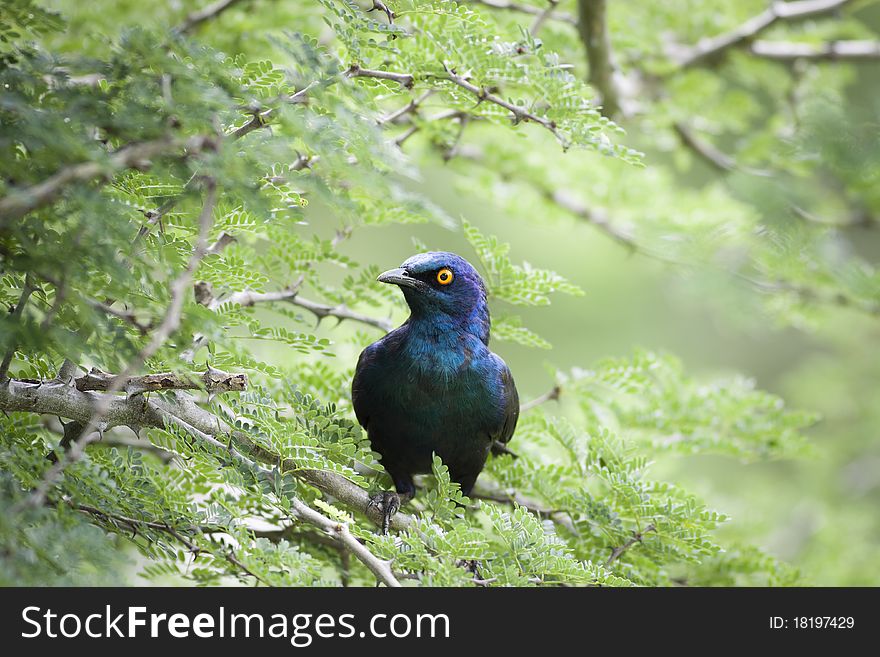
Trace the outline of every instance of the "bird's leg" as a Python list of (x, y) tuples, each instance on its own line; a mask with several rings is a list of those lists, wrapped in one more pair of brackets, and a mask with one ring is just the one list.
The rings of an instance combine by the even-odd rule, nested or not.
[(367, 511), (375, 510), (382, 514), (382, 534), (389, 534), (391, 520), (401, 507), (404, 504), (411, 500), (415, 494), (415, 486), (411, 478), (401, 478), (393, 477), (395, 482), (396, 491), (383, 491), (373, 495), (368, 502)]

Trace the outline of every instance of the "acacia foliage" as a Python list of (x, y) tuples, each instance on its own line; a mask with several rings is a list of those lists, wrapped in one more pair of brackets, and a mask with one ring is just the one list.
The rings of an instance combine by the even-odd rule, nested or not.
[[(407, 184), (432, 157), (451, 161), (461, 188), (496, 195), (515, 217), (538, 207), (542, 214), (574, 214), (644, 255), (679, 260), (712, 253), (721, 235), (750, 250), (748, 277), (784, 266), (800, 283), (758, 282), (801, 304), (805, 285), (852, 283), (861, 303), (876, 292), (873, 274), (842, 281), (805, 269), (753, 240), (757, 220), (746, 204), (718, 186), (677, 195), (675, 204), (657, 201), (671, 186), (666, 170), (642, 169), (642, 156), (600, 107), (599, 96), (570, 65), (576, 49), (566, 26), (549, 25), (546, 43), (516, 17), (467, 3), (393, 1), (395, 19), (348, 0), (324, 0), (298, 8), (296, 30), (272, 30), (245, 46), (154, 26), (118, 28), (111, 41), (78, 54), (66, 47), (65, 20), (29, 0), (15, 0), (1, 18), (0, 300), (15, 311), (3, 318), (0, 353), (12, 355), (2, 394), (2, 540), (5, 583), (96, 583), (112, 577), (119, 544), (133, 544), (146, 559), (136, 570), (146, 578), (184, 577), (205, 585), (229, 580), (271, 585), (373, 584), (380, 568), (386, 582), (431, 585), (665, 585), (673, 583), (793, 583), (798, 575), (751, 545), (722, 545), (713, 530), (727, 518), (672, 482), (651, 478), (650, 459), (669, 450), (759, 459), (794, 456), (808, 449), (800, 431), (814, 420), (743, 379), (693, 381), (673, 357), (645, 352), (557, 373), (557, 385), (576, 408), (569, 418), (556, 417), (546, 404), (526, 408), (510, 455), (491, 460), (473, 500), (463, 499), (440, 461), (395, 531), (384, 537), (339, 482), (374, 492), (390, 486), (351, 413), (348, 389), (353, 362), (333, 356), (352, 354), (405, 314), (398, 296), (373, 284), (383, 258), (358, 263), (344, 253), (349, 233), (395, 223), (437, 222), (463, 232), (485, 274), (496, 320), (494, 338), (546, 349), (548, 341), (524, 325), (517, 308), (548, 305), (555, 294), (581, 294), (563, 275), (534, 267), (479, 226), (454, 220)], [(207, 368), (248, 374), (247, 392), (111, 392), (130, 414), (95, 416), (103, 436), (74, 461), (59, 446), (67, 422), (78, 420), (71, 402), (39, 416), (14, 405), (11, 390), (49, 400), (82, 368), (122, 373), (145, 354), (142, 372), (200, 372)], [(359, 328), (329, 339), (315, 334), (315, 316), (344, 319)], [(361, 558), (323, 522), (346, 526), (374, 557)], [(180, 296), (175, 283), (190, 268), (197, 292)], [(94, 438), (80, 420), (67, 432), (84, 445)], [(630, 63), (653, 42), (647, 37), (626, 49)], [(624, 214), (610, 220), (594, 208), (613, 203)], [(674, 206), (675, 216), (654, 217), (650, 209)], [(660, 74), (671, 63), (650, 61), (648, 71)], [(595, 185), (578, 185), (587, 169)], [(669, 119), (659, 100), (658, 122)], [(45, 457), (55, 452), (64, 470)], [(638, 219), (638, 231), (620, 228)]]

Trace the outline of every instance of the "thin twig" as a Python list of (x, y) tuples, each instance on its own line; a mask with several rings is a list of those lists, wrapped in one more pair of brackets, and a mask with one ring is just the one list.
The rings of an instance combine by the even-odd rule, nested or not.
[[(482, 5), (492, 9), (509, 11), (537, 16), (544, 12), (545, 10), (535, 6), (513, 2), (506, 0), (465, 0), (470, 3)], [(564, 12), (554, 12), (550, 18), (555, 21), (562, 22), (572, 25), (577, 25), (577, 19), (574, 15)]]
[(521, 122), (534, 122), (548, 130), (566, 147), (568, 142), (560, 132), (555, 121), (535, 114), (498, 96), (474, 84), (464, 77), (458, 74), (453, 70), (448, 70), (444, 77), (440, 75), (440, 79), (445, 79), (473, 94), (478, 100), (492, 103), (509, 111), (515, 124)]
[(133, 326), (143, 335), (147, 335), (153, 327), (151, 322), (146, 323), (139, 320), (134, 312), (130, 310), (124, 310), (115, 308), (111, 305), (95, 299), (84, 297), (83, 301), (93, 308), (113, 317), (120, 319)]
[(184, 34), (205, 22), (215, 18), (242, 0), (218, 0), (202, 9), (189, 13), (184, 20), (172, 30), (177, 34)]
[(243, 291), (235, 293), (225, 298), (213, 301), (208, 307), (215, 308), (221, 304), (227, 302), (244, 306), (252, 306), (259, 303), (280, 302), (287, 302), (307, 310), (316, 316), (319, 320), (328, 317), (334, 317), (341, 321), (350, 320), (374, 327), (387, 332), (393, 330), (393, 324), (387, 320), (359, 313), (351, 310), (344, 304), (332, 306), (309, 300), (300, 296), (297, 290), (292, 289), (261, 293), (249, 291)]
[(559, 0), (547, 0), (547, 7), (537, 15), (529, 29), (529, 33), (533, 36), (537, 36), (544, 24), (552, 15), (558, 6)]
[(561, 392), (561, 388), (558, 384), (555, 385), (549, 390), (531, 401), (521, 404), (520, 409), (521, 413), (525, 412), (549, 401), (554, 401), (559, 399)]
[(634, 532), (633, 537), (621, 546), (613, 548), (612, 552), (605, 564), (608, 567), (623, 554), (635, 544), (641, 542), (645, 534), (656, 530), (656, 528), (653, 524), (649, 524), (642, 532)]
[(429, 89), (417, 98), (412, 99), (409, 103), (385, 116), (377, 119), (377, 124), (381, 126), (389, 123), (393, 123), (407, 114), (416, 112), (420, 105), (436, 92), (435, 90)]
[(367, 13), (377, 10), (382, 11), (387, 16), (389, 24), (393, 24), (393, 20), (396, 16), (394, 12), (386, 5), (380, 0), (373, 0), (371, 8), (367, 10)]
[[(33, 284), (30, 274), (26, 274), (19, 300), (11, 314), (11, 321), (16, 322), (20, 321), (25, 307), (31, 295), (36, 288)], [(14, 357), (16, 347), (12, 343), (0, 363), (0, 384), (7, 379), (8, 370)]]
[(740, 171), (751, 175), (763, 177), (769, 177), (773, 174), (766, 170), (740, 166), (733, 157), (723, 152), (712, 144), (702, 139), (687, 125), (682, 122), (674, 122), (673, 128), (683, 145), (692, 151), (704, 161), (717, 170), (724, 173), (735, 171)]

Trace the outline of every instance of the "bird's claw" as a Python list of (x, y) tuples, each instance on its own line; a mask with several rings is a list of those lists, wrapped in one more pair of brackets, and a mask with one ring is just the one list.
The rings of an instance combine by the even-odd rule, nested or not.
[(384, 491), (371, 496), (367, 507), (368, 511), (375, 510), (382, 514), (382, 534), (388, 534), (392, 517), (397, 513), (401, 506), (400, 496), (396, 492), (390, 491)]

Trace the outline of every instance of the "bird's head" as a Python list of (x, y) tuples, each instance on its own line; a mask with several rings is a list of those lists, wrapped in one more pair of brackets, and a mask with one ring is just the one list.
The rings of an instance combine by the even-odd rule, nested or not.
[(382, 273), (378, 278), (379, 282), (396, 285), (401, 288), (414, 317), (445, 315), (462, 319), (472, 318), (477, 321), (488, 323), (488, 313), (486, 309), (486, 289), (480, 274), (463, 258), (450, 252), (430, 252), (416, 255), (406, 260), (400, 267)]

